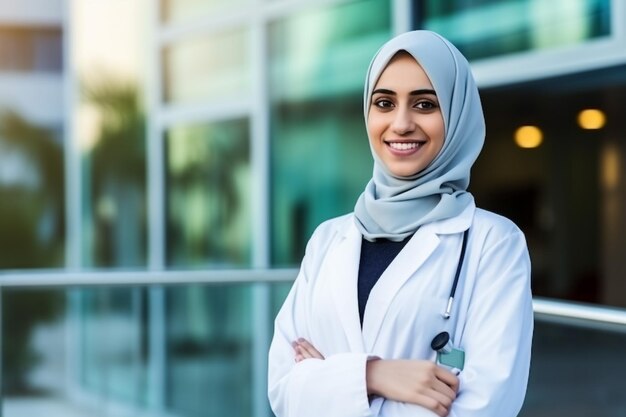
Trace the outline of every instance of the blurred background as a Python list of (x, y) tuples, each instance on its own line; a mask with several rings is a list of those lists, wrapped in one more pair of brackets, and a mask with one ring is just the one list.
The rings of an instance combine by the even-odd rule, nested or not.
[(361, 91), (369, 59), (390, 36), (410, 29), (429, 28), (449, 37), (470, 60), (481, 91), (488, 128), (486, 146), (472, 173), (471, 189), (479, 205), (512, 218), (526, 233), (532, 258), (536, 321), (531, 379), (523, 416), (626, 416), (622, 377), (626, 372), (626, 139), (626, 2), (619, 0), (24, 0), (0, 0), (0, 190), (1, 416), (10, 417), (170, 416), (175, 417), (272, 417), (266, 398), (266, 358), (274, 317), (294, 278), (307, 240), (319, 222), (350, 211), (371, 174), (372, 162), (362, 118)]

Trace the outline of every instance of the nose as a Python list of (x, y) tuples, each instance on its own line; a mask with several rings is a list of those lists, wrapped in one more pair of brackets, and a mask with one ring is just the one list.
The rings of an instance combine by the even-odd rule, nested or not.
[(395, 111), (395, 116), (392, 122), (392, 130), (399, 135), (403, 135), (415, 131), (415, 123), (409, 110), (404, 108), (398, 108), (396, 112)]

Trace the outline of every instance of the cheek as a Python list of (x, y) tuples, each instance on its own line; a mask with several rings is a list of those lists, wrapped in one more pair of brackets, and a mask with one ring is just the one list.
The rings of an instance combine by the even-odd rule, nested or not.
[(442, 117), (436, 117), (429, 121), (427, 126), (428, 132), (428, 136), (434, 141), (439, 143), (441, 148), (444, 142), (445, 136), (445, 129)]
[(384, 125), (380, 117), (373, 117), (369, 116), (367, 126), (367, 131), (370, 141), (377, 142), (375, 141), (379, 140), (384, 130)]

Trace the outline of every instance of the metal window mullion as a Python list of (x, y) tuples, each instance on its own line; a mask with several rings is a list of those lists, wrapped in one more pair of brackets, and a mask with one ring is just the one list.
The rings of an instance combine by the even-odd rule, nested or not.
[[(250, 128), (252, 179), (251, 189), (253, 190), (252, 201), (252, 267), (256, 269), (264, 269), (269, 267), (270, 259), (269, 249), (270, 199), (270, 170), (269, 166), (270, 154), (269, 121), (270, 115), (268, 89), (268, 46), (266, 22), (259, 13), (255, 13), (256, 17), (253, 21), (249, 32), (253, 99)], [(250, 319), (253, 320), (252, 333), (252, 417), (269, 417), (270, 413), (267, 398), (267, 353), (270, 333), (269, 312), (270, 289), (268, 283), (255, 283), (252, 287), (252, 306)], [(259, 11), (264, 7), (263, 0), (256, 0), (255, 9)]]
[(354, 0), (317, 0), (314, 2), (310, 0), (271, 0), (273, 1), (262, 0), (263, 6), (259, 13), (265, 21), (269, 21), (296, 15), (302, 12), (309, 10), (313, 11), (352, 2)]
[[(63, 57), (64, 127), (65, 211), (66, 221), (65, 252), (65, 269), (76, 271), (81, 269), (83, 256), (83, 247), (81, 243), (84, 237), (82, 225), (83, 216), (81, 202), (82, 185), (80, 144), (75, 125), (76, 109), (80, 99), (77, 68), (72, 59), (73, 54), (72, 41), (74, 34), (71, 11), (73, 6), (72, 0), (63, 3)], [(67, 347), (65, 357), (66, 378), (65, 383), (66, 395), (72, 400), (78, 399), (81, 388), (80, 379), (83, 372), (82, 351), (81, 343), (83, 339), (82, 328), (80, 321), (81, 299), (80, 289), (67, 289), (65, 298), (67, 304), (66, 323), (67, 331), (66, 335)]]
[(182, 124), (201, 123), (208, 123), (243, 117), (248, 117), (250, 113), (250, 100), (248, 97), (225, 100), (217, 99), (201, 104), (174, 104), (162, 105), (158, 110), (158, 124), (161, 131), (161, 138), (166, 129), (174, 125)]
[(168, 45), (191, 37), (208, 36), (251, 24), (257, 19), (268, 21), (297, 14), (306, 10), (330, 7), (344, 3), (348, 3), (353, 0), (318, 0), (314, 2), (310, 0), (253, 0), (253, 7), (225, 10), (227, 11), (209, 13), (178, 23), (167, 23), (158, 34), (158, 40), (162, 46)]
[(612, 0), (610, 3), (611, 33), (613, 37), (618, 43), (622, 45), (626, 45), (626, 3), (622, 0)]
[[(156, 272), (166, 270), (166, 233), (165, 229), (166, 217), (164, 137), (165, 129), (161, 112), (163, 92), (162, 79), (162, 62), (160, 58), (162, 50), (160, 39), (161, 29), (159, 7), (150, 7), (151, 1), (144, 0), (148, 12), (147, 18), (148, 43), (146, 61), (145, 93), (146, 109), (147, 195), (148, 221), (148, 270)], [(147, 407), (157, 415), (164, 414), (167, 406), (166, 401), (167, 396), (166, 377), (167, 358), (166, 353), (166, 316), (165, 289), (158, 285), (152, 285), (148, 290), (148, 335), (147, 340), (148, 348), (146, 385), (147, 389)]]
[(412, 0), (392, 0), (391, 4), (392, 10), (392, 33), (395, 35), (409, 31), (415, 28), (413, 27), (412, 10)]
[(79, 140), (75, 127), (76, 106), (79, 101), (78, 77), (76, 67), (72, 60), (72, 44), (73, 28), (71, 22), (71, 1), (64, 3), (63, 44), (64, 122), (64, 149), (65, 199), (66, 203), (65, 210), (66, 227), (65, 232), (65, 267), (72, 270), (81, 268), (82, 251), (81, 249), (82, 229), (81, 196), (81, 164)]

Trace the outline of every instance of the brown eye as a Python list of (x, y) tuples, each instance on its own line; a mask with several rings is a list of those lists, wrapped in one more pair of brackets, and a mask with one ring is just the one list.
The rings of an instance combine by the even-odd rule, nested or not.
[(421, 110), (432, 110), (437, 108), (438, 107), (437, 104), (430, 101), (421, 101), (417, 103), (416, 103), (415, 107)]
[(380, 99), (376, 101), (375, 101), (374, 105), (380, 108), (386, 109), (389, 108), (393, 107), (393, 103), (390, 100), (386, 99)]

